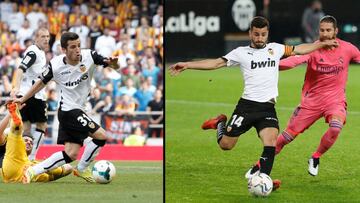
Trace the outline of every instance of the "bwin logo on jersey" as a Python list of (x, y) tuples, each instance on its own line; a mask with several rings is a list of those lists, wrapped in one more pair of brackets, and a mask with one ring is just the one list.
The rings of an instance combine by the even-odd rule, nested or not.
[(81, 76), (82, 77), (78, 79), (75, 81), (70, 82), (72, 81), (70, 81), (65, 83), (65, 86), (73, 86), (78, 85), (83, 81), (87, 79), (88, 79), (88, 74), (85, 74)]
[(276, 63), (275, 60), (270, 60), (270, 59), (269, 57), (267, 61), (262, 61), (256, 62), (252, 60), (251, 63), (251, 69), (261, 68), (268, 67), (275, 67)]

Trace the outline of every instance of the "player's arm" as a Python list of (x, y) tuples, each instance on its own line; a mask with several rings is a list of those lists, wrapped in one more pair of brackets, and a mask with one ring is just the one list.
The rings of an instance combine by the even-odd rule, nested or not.
[(39, 76), (40, 80), (39, 80), (33, 84), (33, 85), (27, 93), (20, 98), (15, 100), (15, 102), (23, 104), (21, 103), (23, 103), (33, 96), (38, 92), (43, 89), (46, 85), (53, 77), (53, 73), (51, 64), (50, 62), (46, 70)]
[(13, 87), (11, 91), (11, 97), (15, 97), (19, 90), (21, 81), (23, 77), (23, 75), (26, 71), (28, 69), (35, 63), (36, 59), (36, 55), (34, 51), (29, 51), (23, 58), (20, 65), (19, 66), (16, 70), (15, 75), (16, 76), (13, 82)]
[(310, 55), (297, 55), (295, 56), (291, 56), (284, 59), (280, 60), (279, 69), (280, 71), (287, 70), (291, 69), (297, 66), (302, 64), (307, 63), (310, 57)]
[[(291, 53), (291, 55), (302, 55), (310, 53), (318, 49), (328, 47), (336, 47), (338, 46), (338, 42), (335, 40), (325, 40), (327, 41), (323, 41), (311, 43), (302, 44), (295, 46), (294, 47)], [(284, 55), (287, 56), (286, 49)]]
[(95, 64), (98, 65), (102, 65), (104, 67), (108, 67), (108, 66), (116, 70), (117, 69), (119, 68), (118, 62), (118, 58), (116, 57), (104, 57), (96, 52), (96, 51), (91, 50), (91, 55)]
[(170, 75), (175, 76), (179, 74), (181, 72), (187, 69), (200, 70), (212, 70), (220, 68), (226, 66), (227, 62), (227, 60), (223, 58), (219, 58), (215, 59), (207, 59), (198, 61), (184, 62), (180, 62), (173, 65), (169, 68), (169, 71)]

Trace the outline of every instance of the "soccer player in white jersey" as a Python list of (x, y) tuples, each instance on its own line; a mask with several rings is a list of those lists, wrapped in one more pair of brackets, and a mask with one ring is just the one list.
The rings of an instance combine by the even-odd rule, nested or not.
[(93, 139), (87, 144), (79, 162), (77, 166), (74, 170), (74, 175), (82, 178), (89, 182), (95, 182), (91, 174), (89, 167), (90, 163), (95, 159), (101, 147), (105, 145), (106, 139), (105, 130), (92, 120), (84, 111), (85, 103), (90, 92), (91, 87), (90, 83), (97, 64), (106, 67), (110, 67), (115, 69), (119, 68), (117, 62), (118, 58), (106, 58), (89, 49), (81, 49), (79, 36), (75, 33), (69, 32), (64, 32), (61, 37), (61, 46), (65, 54), (54, 57), (50, 62), (47, 69), (42, 73), (41, 80), (37, 81), (33, 86), (23, 97), (16, 100), (15, 102), (23, 103), (34, 94), (44, 88), (47, 83), (51, 80), (55, 81), (60, 89), (60, 104), (58, 112), (59, 125), (58, 138), (58, 144), (65, 144), (65, 151), (60, 151), (53, 154), (45, 160), (24, 170), (23, 183), (30, 183), (36, 175), (71, 162), (76, 159), (85, 139), (89, 136)]
[[(252, 127), (256, 128), (258, 135), (264, 146), (262, 154), (260, 158), (260, 173), (264, 173), (270, 175), (274, 160), (276, 141), (279, 130), (278, 119), (274, 108), (278, 94), (278, 82), (279, 62), (282, 57), (298, 54), (305, 54), (326, 46), (337, 46), (337, 42), (332, 40), (311, 44), (303, 44), (296, 46), (289, 46), (276, 43), (268, 43), (269, 24), (268, 20), (262, 17), (255, 17), (251, 23), (249, 34), (251, 42), (249, 46), (239, 47), (222, 57), (215, 59), (209, 59), (198, 61), (176, 63), (170, 67), (169, 73), (174, 76), (187, 69), (204, 70), (212, 70), (227, 66), (239, 65), (243, 74), (244, 82), (244, 91), (228, 123), (226, 125), (227, 117), (222, 114), (214, 118), (205, 121), (202, 126), (203, 130), (210, 129), (217, 129), (217, 141), (221, 149), (225, 150), (229, 150), (233, 148), (237, 142), (239, 136), (247, 131)], [(280, 186), (280, 180), (273, 180), (274, 190)]]
[[(11, 97), (22, 97), (32, 86), (39, 78), (38, 78), (41, 74), (46, 68), (46, 57), (45, 53), (49, 48), (49, 40), (50, 38), (48, 30), (44, 28), (39, 28), (35, 33), (35, 43), (27, 48), (24, 53), (24, 56), (21, 63), (16, 71), (16, 75), (11, 93)], [(34, 160), (43, 136), (47, 127), (47, 113), (46, 94), (45, 90), (42, 90), (26, 101), (26, 105), (21, 111), (22, 120), (24, 125), (24, 135), (31, 136), (31, 128), (32, 123), (36, 123), (36, 128), (34, 133), (31, 137), (34, 137), (34, 146), (32, 151), (29, 157), (30, 160)]]

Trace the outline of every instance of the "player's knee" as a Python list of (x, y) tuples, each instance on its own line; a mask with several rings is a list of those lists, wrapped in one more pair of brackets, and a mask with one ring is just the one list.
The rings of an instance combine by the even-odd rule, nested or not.
[(92, 137), (95, 139), (102, 140), (106, 140), (106, 132), (103, 128), (99, 128), (93, 135)]
[(231, 150), (234, 146), (234, 144), (230, 142), (225, 142), (227, 141), (220, 140), (219, 145), (221, 149), (226, 151), (227, 150)]

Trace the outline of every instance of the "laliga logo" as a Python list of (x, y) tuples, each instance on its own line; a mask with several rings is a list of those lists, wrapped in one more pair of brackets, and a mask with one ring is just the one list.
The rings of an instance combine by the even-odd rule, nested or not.
[(208, 16), (210, 17), (202, 16), (195, 16), (195, 13), (191, 10), (186, 17), (186, 14), (182, 13), (178, 16), (169, 17), (166, 23), (165, 31), (168, 32), (174, 33), (175, 32), (192, 32), (197, 36), (203, 36), (208, 32), (219, 32), (220, 30), (220, 17), (216, 16)]
[(256, 11), (256, 8), (254, 2), (251, 0), (236, 0), (233, 5), (232, 8), (232, 16), (235, 23), (240, 30), (244, 31), (248, 30), (250, 25), (251, 21), (255, 15)]

